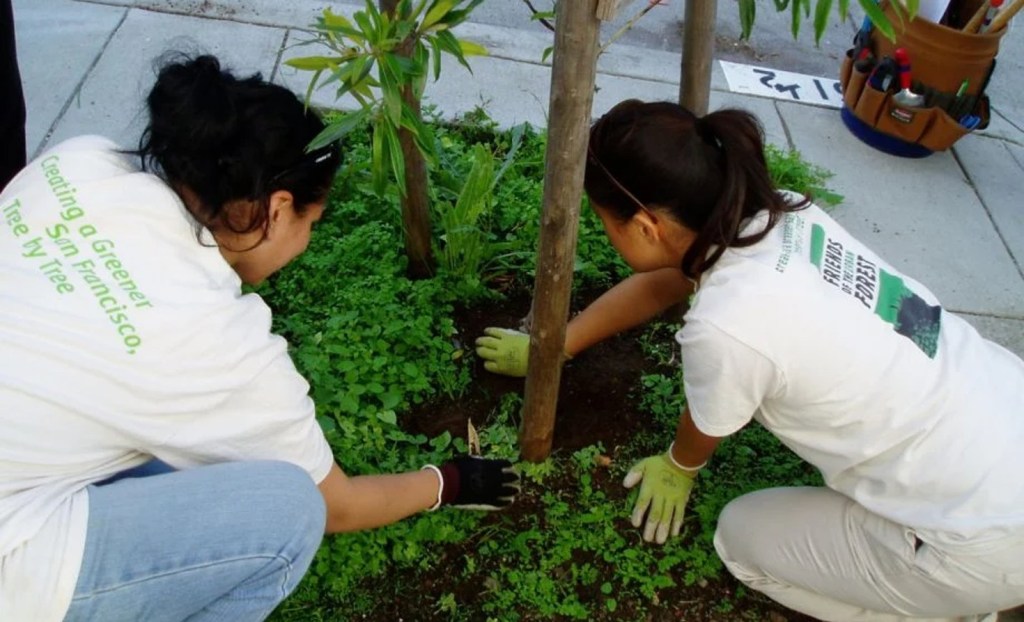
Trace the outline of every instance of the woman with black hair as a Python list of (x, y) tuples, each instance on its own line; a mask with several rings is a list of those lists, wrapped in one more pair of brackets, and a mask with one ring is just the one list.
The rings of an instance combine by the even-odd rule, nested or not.
[(348, 477), (340, 470), (317, 422), (307, 384), (288, 357), (286, 341), (270, 332), (270, 310), (256, 294), (242, 294), (241, 284), (260, 282), (304, 251), (342, 157), (336, 145), (309, 152), (305, 148), (325, 126), (294, 94), (257, 76), (237, 79), (209, 55), (167, 63), (148, 97), (150, 121), (138, 151), (144, 168), (106, 139), (89, 135), (64, 142), (30, 162), (0, 196), (0, 618), (6, 621), (262, 620), (300, 582), (324, 534), (373, 528), (443, 504), (496, 510), (510, 503), (519, 486), (508, 462), (463, 456), (445, 465), (402, 474)]
[[(694, 296), (676, 338), (681, 347), (687, 404), (668, 452), (639, 461), (626, 475), (625, 486), (641, 485), (631, 520), (649, 542), (679, 534), (691, 487), (720, 441), (755, 419), (824, 475), (826, 488), (773, 488), (735, 498), (720, 515), (714, 545), (728, 569), (742, 582), (789, 607), (824, 620), (968, 620), (1024, 601), (1024, 362), (943, 309), (930, 291), (885, 262), (806, 198), (774, 189), (764, 160), (762, 128), (752, 114), (724, 109), (699, 118), (676, 104), (629, 101), (617, 105), (591, 127), (585, 189), (614, 247), (636, 272), (569, 322), (565, 347), (569, 356)], [(489, 370), (509, 374), (525, 373), (529, 337), (493, 327), (477, 344)]]

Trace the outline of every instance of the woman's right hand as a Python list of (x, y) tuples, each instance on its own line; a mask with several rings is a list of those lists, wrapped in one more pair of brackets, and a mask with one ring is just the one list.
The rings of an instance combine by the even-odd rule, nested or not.
[(514, 330), (503, 328), (489, 327), (484, 330), (485, 336), (476, 339), (476, 352), (484, 361), (484, 368), (490, 372), (513, 377), (526, 377), (529, 354), (530, 338), (528, 334)]

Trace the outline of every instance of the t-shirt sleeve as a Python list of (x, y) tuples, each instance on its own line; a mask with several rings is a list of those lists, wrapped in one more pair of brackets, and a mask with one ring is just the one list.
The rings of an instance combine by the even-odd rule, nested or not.
[(178, 468), (182, 468), (229, 461), (256, 460), (277, 460), (293, 463), (306, 470), (317, 485), (325, 478), (334, 462), (332, 452), (316, 419), (314, 403), (309, 396), (309, 385), (296, 369), (286, 351), (282, 349), (263, 370), (248, 382), (232, 391), (217, 409), (197, 416), (164, 443), (152, 449), (154, 456)]
[(776, 391), (780, 381), (777, 367), (766, 357), (753, 348), (706, 321), (689, 321), (677, 335), (677, 341), (681, 344), (685, 393), (692, 420), (701, 432), (710, 436), (721, 437), (730, 435), (741, 429), (750, 421), (765, 399)]

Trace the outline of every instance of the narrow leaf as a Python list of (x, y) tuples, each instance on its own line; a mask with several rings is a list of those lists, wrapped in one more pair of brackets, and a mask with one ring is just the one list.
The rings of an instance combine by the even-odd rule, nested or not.
[(487, 48), (477, 43), (465, 40), (459, 40), (458, 42), (463, 55), (468, 56), (485, 56), (489, 54)]
[(741, 25), (741, 39), (749, 40), (756, 17), (756, 4), (755, 0), (739, 0), (739, 6)]
[(426, 30), (438, 22), (450, 11), (454, 8), (457, 0), (437, 0), (428, 11), (421, 25), (421, 30)]
[(833, 0), (818, 0), (816, 7), (814, 23), (815, 37), (815, 41), (816, 45), (820, 45), (821, 39), (828, 25), (829, 16), (832, 8)]

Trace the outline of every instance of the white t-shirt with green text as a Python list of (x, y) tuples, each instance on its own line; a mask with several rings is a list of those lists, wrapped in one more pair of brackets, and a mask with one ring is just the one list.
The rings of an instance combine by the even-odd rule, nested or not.
[[(686, 394), (694, 423), (706, 435), (727, 436), (756, 418), (794, 452), (819, 469), (827, 485), (879, 515), (917, 530), (922, 540), (964, 551), (984, 552), (1005, 537), (1024, 538), (1024, 362), (1005, 349), (981, 337), (970, 324), (941, 308), (932, 292), (883, 261), (816, 206), (785, 215), (763, 241), (746, 248), (730, 248), (704, 277), (676, 340), (681, 344)], [(745, 225), (744, 233), (763, 231), (768, 218), (764, 211)]]
[(256, 294), (242, 295), (240, 280), (215, 247), (198, 243), (192, 222), (178, 196), (156, 176), (140, 172), (110, 141), (95, 136), (69, 140), (31, 162), (0, 195), (0, 617), (3, 621), (61, 621), (73, 595), (86, 537), (89, 485), (156, 457), (179, 469), (226, 461), (272, 459), (296, 463), (320, 483), (334, 460), (316, 420), (306, 381), (296, 372), (283, 339), (270, 333), (271, 311)]

